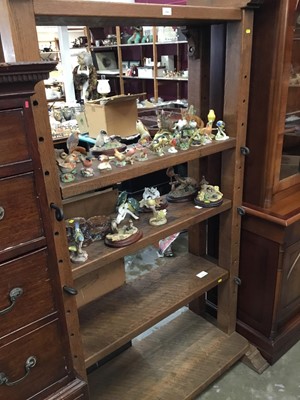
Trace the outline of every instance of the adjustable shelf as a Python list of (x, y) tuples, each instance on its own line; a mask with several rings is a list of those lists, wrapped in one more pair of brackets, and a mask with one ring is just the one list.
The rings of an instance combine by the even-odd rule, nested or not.
[(118, 248), (111, 248), (107, 246), (101, 241), (92, 243), (87, 249), (89, 256), (88, 260), (84, 263), (72, 264), (72, 271), (74, 280), (86, 274), (98, 269), (131, 253), (131, 254), (151, 244), (157, 243), (160, 240), (172, 234), (188, 228), (190, 226), (201, 222), (211, 217), (231, 209), (231, 201), (225, 198), (219, 207), (197, 209), (192, 202), (188, 203), (169, 203), (167, 210), (168, 223), (157, 228), (149, 225), (148, 220), (152, 213), (140, 213), (140, 221), (135, 221), (134, 225), (143, 233), (143, 237), (139, 240), (129, 246)]
[(147, 161), (140, 162), (136, 162), (132, 165), (128, 165), (122, 168), (120, 168), (113, 166), (111, 171), (100, 171), (96, 168), (100, 161), (94, 161), (93, 166), (96, 174), (93, 177), (87, 178), (82, 177), (78, 174), (75, 181), (70, 183), (60, 183), (63, 200), (64, 199), (80, 194), (114, 185), (122, 181), (128, 180), (143, 175), (164, 169), (210, 155), (230, 149), (235, 147), (236, 141), (233, 137), (229, 139), (192, 148), (172, 154), (168, 153), (163, 156), (159, 156), (150, 152), (149, 152)]
[(118, 399), (127, 400), (181, 400), (192, 399), (229, 368), (247, 351), (248, 343), (243, 337), (235, 333), (227, 335), (205, 320), (189, 311), (185, 311), (175, 319), (152, 333), (141, 341), (135, 340), (132, 348), (128, 349), (120, 355), (95, 371), (89, 374), (88, 378), (91, 395), (90, 400), (114, 400)]
[[(138, 335), (178, 309), (187, 304), (192, 300), (227, 279), (229, 272), (202, 258), (187, 253), (179, 257), (169, 259), (167, 264), (152, 271), (130, 283), (126, 284), (101, 298), (85, 306), (79, 311), (79, 315), (86, 367), (90, 366), (119, 348)], [(202, 278), (195, 276), (203, 270), (208, 274)]]

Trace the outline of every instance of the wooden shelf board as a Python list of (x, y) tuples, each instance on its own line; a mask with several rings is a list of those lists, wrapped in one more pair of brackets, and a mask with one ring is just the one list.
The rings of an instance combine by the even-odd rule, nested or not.
[[(80, 324), (86, 365), (88, 367), (119, 348), (138, 335), (191, 301), (228, 278), (228, 272), (224, 269), (203, 258), (188, 254), (171, 259), (163, 266), (157, 268), (142, 276), (83, 307), (79, 311)], [(195, 276), (202, 271), (206, 271), (207, 275), (202, 278)]]
[(79, 173), (77, 174), (74, 182), (68, 183), (61, 183), (62, 196), (64, 199), (70, 197), (83, 193), (103, 188), (143, 175), (147, 174), (186, 162), (227, 150), (235, 147), (236, 141), (234, 138), (229, 138), (228, 140), (216, 142), (202, 146), (191, 148), (185, 151), (181, 150), (174, 154), (166, 154), (163, 156), (159, 156), (150, 152), (149, 152), (147, 161), (140, 162), (136, 162), (132, 165), (128, 165), (122, 168), (120, 168), (113, 166), (112, 171), (99, 171), (97, 168), (99, 161), (98, 160), (93, 162), (93, 167), (95, 171), (95, 176), (88, 178), (81, 177)]
[(88, 379), (91, 396), (91, 400), (140, 400), (142, 395), (143, 400), (190, 400), (203, 391), (206, 387), (227, 370), (245, 354), (248, 348), (247, 340), (235, 332), (228, 336), (200, 317), (187, 310), (175, 319), (140, 341), (136, 343), (116, 358), (89, 374)]
[(144, 25), (169, 25), (173, 26), (178, 25), (198, 25), (201, 23), (214, 23), (224, 21), (236, 21), (241, 20), (242, 14), (242, 10), (238, 7), (226, 7), (192, 6), (187, 5), (183, 6), (170, 6), (172, 13), (167, 16), (163, 14), (161, 5), (155, 4), (140, 4), (103, 2), (70, 0), (49, 0), (46, 2), (43, 0), (34, 0), (33, 4), (36, 22), (37, 25), (51, 25), (55, 26), (62, 25), (80, 25), (96, 27), (120, 25), (120, 15), (123, 26), (133, 26), (137, 24)]
[(190, 226), (196, 224), (225, 211), (231, 209), (231, 200), (224, 199), (223, 204), (218, 207), (210, 208), (204, 208), (200, 209), (196, 208), (192, 202), (186, 203), (169, 203), (167, 210), (167, 224), (157, 227), (151, 226), (148, 221), (152, 213), (141, 213), (139, 221), (135, 221), (134, 224), (139, 230), (143, 232), (143, 237), (138, 241), (126, 247), (120, 248), (112, 248), (107, 246), (101, 241), (94, 242), (86, 248), (89, 256), (88, 260), (84, 263), (72, 264), (72, 270), (73, 278), (75, 279), (100, 268), (129, 254), (132, 254), (148, 245), (157, 243), (160, 240), (172, 234), (188, 228)]

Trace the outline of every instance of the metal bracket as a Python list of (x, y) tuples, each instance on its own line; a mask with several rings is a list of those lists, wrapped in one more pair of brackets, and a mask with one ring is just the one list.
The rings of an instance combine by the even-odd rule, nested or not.
[(240, 206), (241, 207), (237, 207), (237, 211), (240, 216), (242, 216), (246, 215), (246, 211), (244, 207)]
[(234, 276), (234, 282), (237, 284), (235, 285), (241, 286), (242, 282), (240, 278), (236, 276), (235, 278)]
[(248, 147), (244, 146), (242, 146), (241, 148), (240, 146), (240, 151), (242, 155), (246, 156), (250, 154), (250, 149)]
[(77, 295), (78, 293), (77, 289), (72, 287), (67, 286), (63, 286), (63, 290), (67, 293), (71, 295)]

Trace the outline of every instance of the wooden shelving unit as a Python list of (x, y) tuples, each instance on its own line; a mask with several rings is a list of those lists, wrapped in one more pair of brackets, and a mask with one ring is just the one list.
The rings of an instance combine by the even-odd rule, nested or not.
[[(0, 27), (0, 32), (12, 32), (16, 60), (39, 59), (35, 25), (92, 26), (113, 25), (132, 26), (140, 25), (189, 26), (192, 35), (188, 42), (196, 51), (190, 55), (189, 82), (189, 102), (194, 105), (204, 119), (213, 104), (209, 103), (211, 85), (217, 77), (207, 74), (212, 61), (208, 50), (213, 43), (210, 28), (216, 24), (224, 24), (227, 38), (223, 61), (224, 73), (220, 83), (224, 86), (223, 110), (218, 117), (226, 122), (226, 131), (231, 139), (160, 157), (153, 155), (146, 161), (100, 173), (89, 179), (78, 178), (75, 182), (59, 186), (43, 85), (37, 86), (32, 109), (36, 136), (35, 155), (40, 161), (41, 180), (45, 181), (45, 200), (43, 206), (45, 225), (53, 240), (49, 250), (48, 266), (59, 283), (55, 287), (55, 299), (60, 305), (60, 315), (64, 316), (69, 346), (64, 346), (71, 370), (68, 374), (89, 382), (89, 395), (83, 387), (72, 389), (61, 383), (59, 392), (52, 393), (52, 399), (150, 400), (174, 400), (192, 399), (247, 352), (248, 342), (235, 332), (237, 295), (235, 279), (238, 275), (240, 220), (237, 210), (241, 203), (244, 159), (240, 149), (245, 143), (246, 135), (253, 17), (252, 2), (256, 7), (257, 1), (225, 1), (223, 6), (170, 6), (172, 12), (164, 16), (160, 5), (111, 3), (91, 1), (48, 0), (33, 0), (30, 5), (10, 0), (7, 10), (9, 16)], [(167, 224), (156, 229), (148, 225), (146, 214), (138, 223), (143, 235), (139, 241), (124, 248), (106, 248), (103, 243), (92, 245), (88, 250), (90, 257), (86, 263), (70, 266), (65, 224), (54, 217), (53, 204), (62, 207), (65, 202), (72, 203), (79, 196), (89, 198), (93, 194), (103, 196), (102, 190), (120, 182), (183, 163), (188, 163), (188, 175), (200, 181), (204, 172), (210, 174), (215, 167), (209, 162), (212, 156), (217, 156), (220, 161), (218, 180), (225, 199), (221, 206), (209, 209), (196, 209), (193, 204), (169, 204)], [(74, 308), (74, 285), (83, 278), (87, 284), (92, 283), (95, 272), (112, 271), (117, 265), (122, 267), (123, 257), (182, 229), (188, 229), (188, 252), (182, 257), (172, 259), (164, 265), (130, 283), (118, 281), (118, 288), (100, 296), (95, 289), (94, 296), (77, 309)], [(219, 220), (219, 230), (215, 232), (215, 239), (218, 243), (218, 257), (208, 262), (206, 222), (217, 215)], [(218, 288), (217, 319), (210, 323), (205, 319), (203, 297), (213, 287)], [(127, 345), (132, 340), (132, 346), (117, 357), (86, 376), (86, 369), (95, 367)], [(165, 323), (165, 318), (186, 305), (195, 311), (181, 312), (173, 321)], [(142, 339), (138, 335), (159, 322), (161, 327)], [(56, 358), (52, 357), (48, 370), (55, 370)], [(43, 389), (36, 379), (36, 398)], [(202, 279), (196, 275), (204, 270), (208, 274)], [(28, 54), (23, 52), (29, 40), (31, 44)], [(10, 29), (11, 20), (17, 25), (20, 29)], [(30, 387), (30, 380), (24, 380), (24, 387)]]

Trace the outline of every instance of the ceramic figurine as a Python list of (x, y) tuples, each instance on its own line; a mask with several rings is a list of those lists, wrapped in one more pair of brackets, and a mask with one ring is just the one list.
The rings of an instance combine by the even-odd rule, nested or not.
[(216, 117), (213, 109), (210, 109), (208, 114), (207, 117), (208, 121), (205, 127), (204, 127), (200, 130), (202, 137), (202, 144), (207, 144), (212, 143), (213, 138), (214, 140), (213, 129), (213, 122), (214, 122)]
[(73, 130), (68, 138), (66, 143), (69, 154), (70, 154), (77, 148), (79, 141), (79, 133), (77, 130)]
[(139, 204), (142, 210), (147, 210), (147, 209), (152, 211), (153, 215), (149, 220), (149, 224), (155, 226), (159, 226), (167, 223), (167, 219), (166, 217), (167, 211), (165, 207), (162, 207), (162, 203), (160, 198), (160, 194), (158, 190), (157, 189), (152, 187), (153, 188), (145, 188), (143, 195), (143, 199), (139, 202)]
[(72, 182), (75, 180), (76, 168), (76, 162), (73, 158), (69, 158), (68, 154), (62, 150), (55, 149), (55, 156), (60, 175), (60, 180), (64, 183)]
[(140, 133), (140, 139), (139, 137), (138, 143), (142, 145), (146, 145), (150, 143), (151, 139), (151, 136), (148, 129), (147, 128), (142, 122), (141, 120), (137, 120), (136, 125), (136, 130), (139, 135)]
[(208, 208), (212, 207), (216, 207), (222, 204), (223, 200), (223, 195), (220, 191), (218, 186), (209, 185), (209, 184), (204, 177), (200, 183), (200, 190), (194, 200), (195, 204), (202, 207)]
[(108, 156), (103, 154), (99, 156), (100, 163), (97, 168), (100, 170), (111, 170), (112, 168), (111, 164)]
[(118, 197), (117, 202), (117, 214), (115, 218), (111, 221), (111, 227), (112, 233), (106, 235), (105, 240), (105, 244), (112, 247), (123, 247), (135, 242), (142, 237), (142, 232), (135, 227), (131, 218), (129, 219), (128, 224), (119, 225), (124, 221), (127, 216), (131, 217), (137, 221), (140, 217), (137, 215), (139, 207), (139, 203), (133, 198), (128, 198), (127, 194), (124, 190)]
[(198, 189), (198, 185), (195, 179), (188, 177), (182, 177), (174, 172), (174, 170), (171, 166), (166, 172), (170, 179), (171, 191), (167, 195), (167, 200), (170, 202), (184, 202), (188, 201), (193, 200), (197, 193)]
[(152, 151), (157, 154), (157, 155), (162, 156), (165, 154), (165, 149), (169, 142), (169, 132), (165, 131), (164, 132), (158, 131), (160, 132), (156, 133), (149, 147), (151, 151)]
[(93, 168), (81, 168), (80, 172), (83, 177), (88, 177), (86, 178), (94, 176), (94, 172)]
[(157, 210), (156, 211), (155, 204), (152, 210), (153, 211), (153, 215), (149, 220), (149, 224), (153, 226), (159, 226), (163, 225), (167, 223), (167, 216), (166, 218), (167, 213), (167, 209)]
[(78, 64), (73, 70), (73, 80), (76, 100), (79, 104), (82, 100), (84, 102), (87, 100), (94, 100), (98, 98), (97, 87), (98, 82), (97, 77), (97, 71), (93, 64), (92, 58), (91, 54), (86, 51), (84, 51), (78, 54), (77, 59)]
[(135, 27), (133, 27), (134, 32), (133, 33), (128, 39), (127, 42), (129, 44), (136, 44), (141, 42), (142, 38), (142, 36), (143, 28), (139, 26)]
[(75, 244), (74, 246), (70, 246), (69, 249), (71, 253), (70, 258), (73, 263), (85, 262), (88, 258), (88, 253), (82, 249), (83, 244), (84, 240), (84, 236), (80, 228), (79, 223), (78, 221), (75, 221), (74, 226), (74, 235), (73, 239)]
[(148, 152), (147, 148), (143, 147), (144, 148), (137, 148), (135, 153), (133, 157), (134, 157), (134, 160), (139, 161), (147, 161), (148, 159)]
[(143, 212), (147, 212), (148, 210), (152, 210), (153, 212), (153, 205), (156, 210), (167, 208), (168, 202), (162, 199), (160, 193), (157, 188), (153, 187), (146, 187), (144, 190), (142, 199), (139, 203), (140, 210)]
[(224, 121), (219, 120), (216, 124), (217, 128), (217, 134), (215, 136), (215, 140), (219, 141), (228, 139), (230, 137), (226, 135), (225, 130), (225, 125)]

